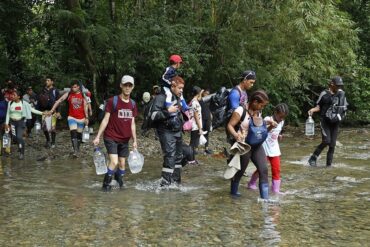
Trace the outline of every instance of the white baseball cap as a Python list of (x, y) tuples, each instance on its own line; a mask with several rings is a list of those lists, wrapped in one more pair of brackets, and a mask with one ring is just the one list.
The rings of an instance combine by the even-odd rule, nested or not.
[(134, 85), (134, 78), (132, 76), (128, 75), (124, 75), (121, 80), (121, 84), (123, 85), (128, 83), (132, 83), (130, 84)]

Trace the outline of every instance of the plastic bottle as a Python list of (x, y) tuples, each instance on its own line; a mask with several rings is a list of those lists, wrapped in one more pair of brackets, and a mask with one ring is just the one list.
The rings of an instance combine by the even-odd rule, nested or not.
[(3, 148), (10, 148), (11, 144), (11, 139), (9, 133), (10, 132), (5, 132), (3, 136), (3, 141), (2, 139), (3, 144)]
[(106, 174), (107, 172), (107, 168), (105, 156), (101, 149), (99, 147), (95, 147), (94, 150), (93, 159), (96, 171), (96, 174), (99, 175)]
[(144, 158), (142, 154), (141, 154), (136, 150), (132, 151), (131, 151), (128, 158), (128, 162), (131, 173), (136, 174), (134, 173), (139, 173), (142, 169), (144, 161)]
[(82, 142), (86, 143), (87, 142), (89, 141), (90, 135), (89, 127), (87, 126), (85, 126), (82, 134)]
[(314, 134), (315, 128), (315, 124), (313, 119), (311, 115), (310, 114), (307, 120), (306, 119), (305, 128), (305, 135), (308, 136), (313, 136)]
[(39, 134), (41, 130), (41, 123), (37, 120), (35, 123), (35, 134)]

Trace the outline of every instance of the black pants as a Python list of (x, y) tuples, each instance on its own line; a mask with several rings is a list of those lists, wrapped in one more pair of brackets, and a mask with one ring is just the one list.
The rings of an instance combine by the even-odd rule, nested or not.
[(193, 130), (195, 131), (191, 131), (190, 141), (190, 145), (193, 149), (194, 151), (197, 147), (198, 149), (200, 137), (199, 132), (199, 130)]
[(203, 131), (207, 131), (207, 133), (203, 136), (205, 137), (207, 141), (205, 145), (205, 151), (208, 147), (209, 143), (209, 135), (211, 127), (211, 119), (203, 119)]
[(327, 154), (327, 160), (326, 165), (329, 166), (332, 164), (333, 157), (337, 139), (339, 127), (339, 122), (337, 123), (332, 123), (321, 117), (320, 121), (322, 138), (322, 142), (317, 146), (313, 154), (317, 157), (318, 157), (326, 146), (330, 146), (329, 147)]
[(36, 120), (36, 118), (33, 114), (32, 119), (28, 119), (26, 120), (27, 134), (29, 135), (31, 132), (33, 127), (34, 127)]
[(233, 181), (238, 183), (244, 174), (250, 160), (254, 163), (258, 171), (259, 175), (259, 183), (268, 183), (268, 175), (267, 160), (266, 155), (263, 148), (261, 144), (255, 147), (252, 147), (250, 151), (240, 157), (240, 164), (241, 170), (238, 171), (234, 176)]
[(23, 137), (26, 125), (24, 119), (23, 119), (15, 121), (11, 120), (10, 121), (11, 134), (16, 140), (18, 144), (19, 148), (20, 151), (24, 150), (24, 147), (25, 143)]
[(157, 133), (158, 133), (162, 151), (164, 155), (164, 159), (162, 171), (162, 178), (163, 178), (170, 183), (172, 181), (181, 182), (181, 169), (182, 165), (181, 163), (183, 155), (182, 148), (182, 131), (175, 131), (177, 132), (162, 129), (158, 129)]

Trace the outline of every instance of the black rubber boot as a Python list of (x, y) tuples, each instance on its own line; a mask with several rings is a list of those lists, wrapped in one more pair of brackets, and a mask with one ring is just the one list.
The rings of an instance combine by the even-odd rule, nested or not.
[(315, 155), (311, 155), (311, 156), (308, 161), (309, 165), (315, 167), (317, 166), (316, 162), (317, 160), (317, 156)]
[(181, 168), (175, 168), (173, 173), (172, 176), (173, 181), (179, 185), (181, 184)]
[(44, 131), (44, 133), (46, 140), (44, 147), (46, 148), (50, 148), (51, 144), (50, 143), (50, 135), (48, 131)]
[(102, 187), (103, 191), (107, 191), (106, 192), (111, 190), (112, 188), (112, 186), (110, 184), (112, 180), (112, 175), (108, 175), (108, 173), (106, 173), (104, 178)]
[(19, 145), (19, 155), (18, 159), (20, 160), (24, 160), (24, 147), (21, 145)]
[(51, 148), (55, 148), (56, 134), (55, 132), (51, 132)]
[(117, 170), (114, 175), (114, 179), (118, 182), (120, 188), (124, 187), (123, 186), (123, 173), (121, 176)]
[(75, 156), (77, 156), (78, 152), (79, 154), (78, 140), (76, 139), (72, 139), (73, 154)]
[(242, 195), (238, 192), (239, 182), (234, 182), (232, 179), (231, 182), (231, 189), (230, 193), (232, 196), (239, 197)]
[(166, 187), (170, 186), (173, 181), (172, 176), (172, 174), (167, 172), (163, 172), (162, 170), (162, 179), (160, 185), (162, 187)]

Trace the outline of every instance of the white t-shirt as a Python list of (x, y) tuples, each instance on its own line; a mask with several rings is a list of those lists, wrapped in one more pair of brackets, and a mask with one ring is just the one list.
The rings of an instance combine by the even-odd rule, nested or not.
[[(281, 121), (276, 127), (272, 129), (268, 132), (268, 136), (263, 145), (264, 151), (265, 149), (266, 156), (270, 157), (274, 157), (282, 155), (281, 154), (280, 148), (279, 146), (278, 139), (279, 135), (282, 130), (284, 123), (284, 121)], [(272, 118), (271, 116), (263, 118), (265, 121), (272, 120)]]
[(190, 112), (192, 119), (192, 131), (199, 130), (199, 129), (194, 116), (196, 111), (198, 114), (198, 116), (201, 123), (202, 121), (201, 106), (198, 100), (197, 99), (193, 99), (191, 102), (191, 108)]
[[(250, 116), (248, 112), (246, 110), (246, 114), (244, 119), (241, 123), (240, 126), (240, 130), (239, 128), (238, 133), (240, 133), (242, 129), (244, 132), (246, 136), (248, 132)], [(240, 106), (238, 107), (237, 107), (234, 111), (238, 113), (241, 119), (243, 112), (243, 108), (244, 107)]]

